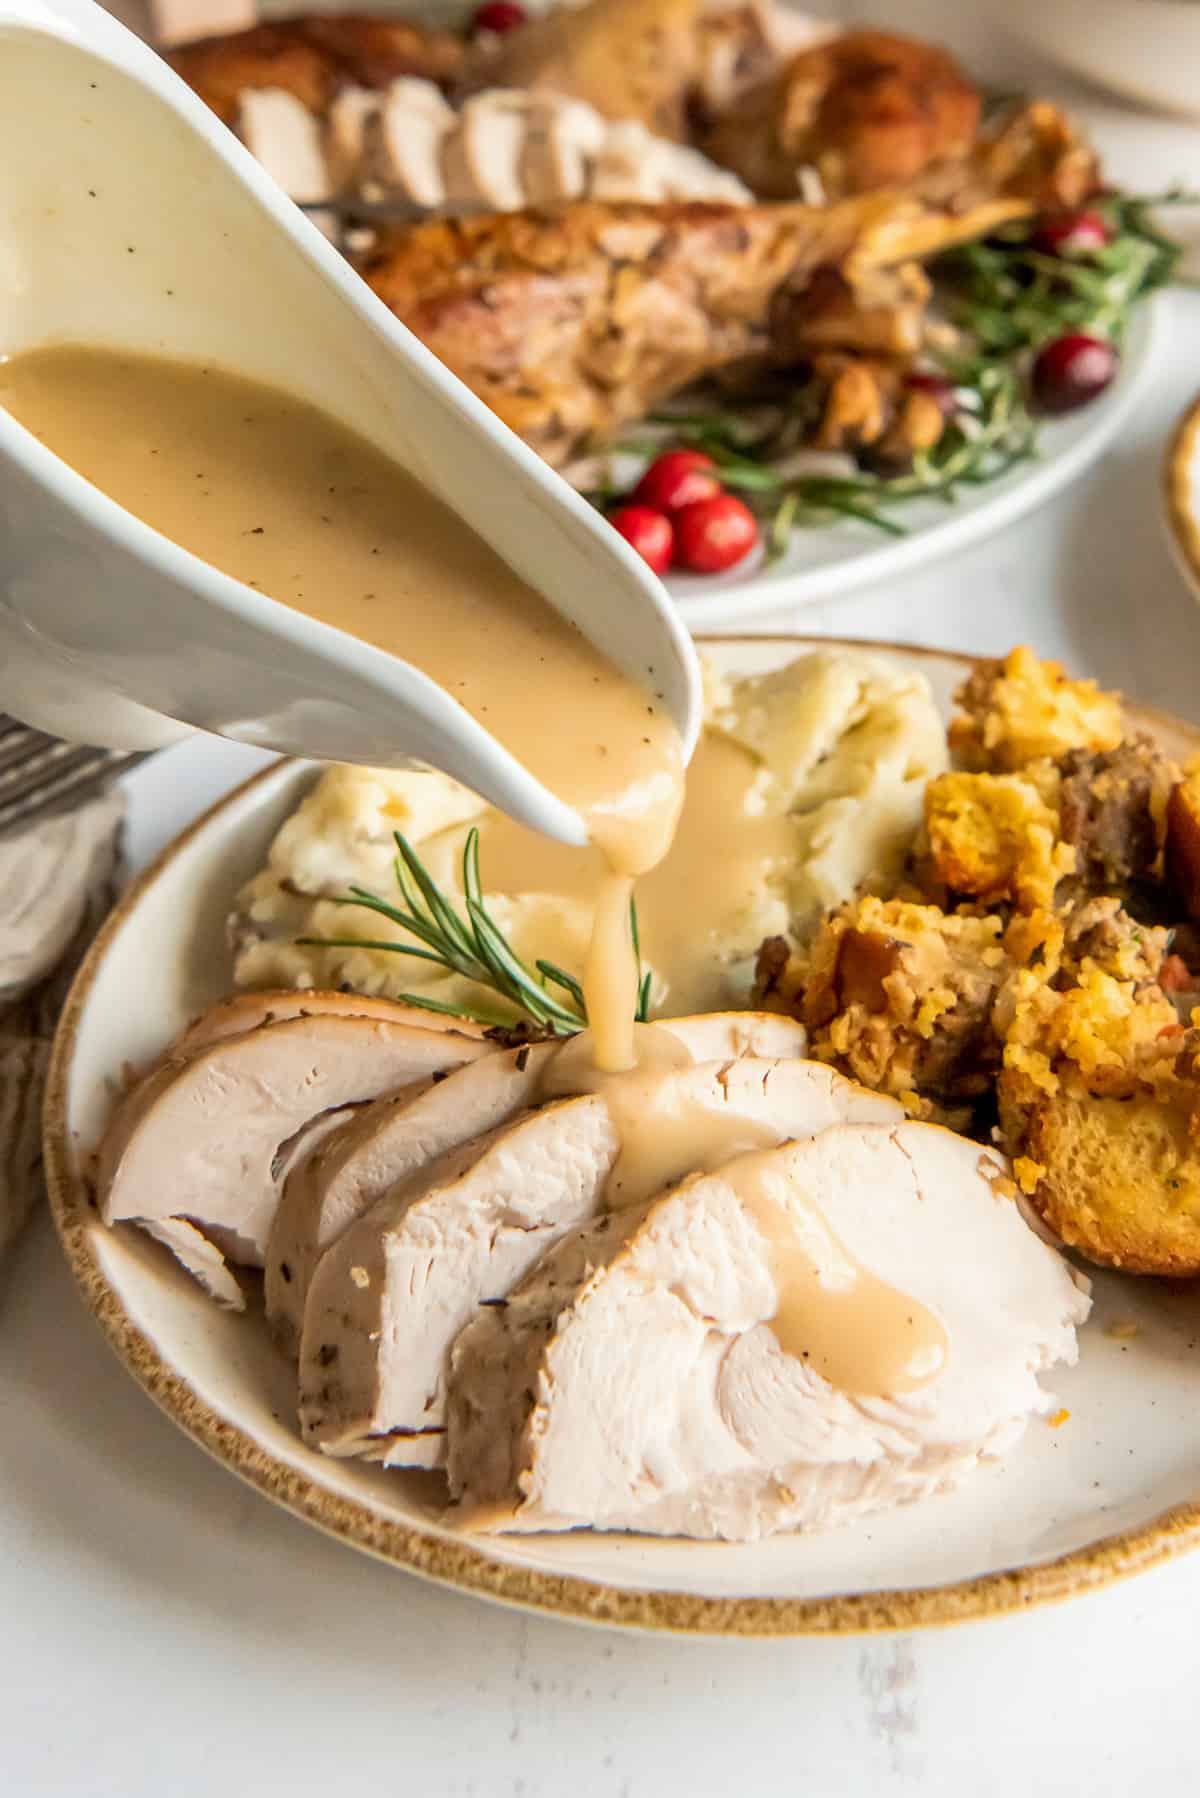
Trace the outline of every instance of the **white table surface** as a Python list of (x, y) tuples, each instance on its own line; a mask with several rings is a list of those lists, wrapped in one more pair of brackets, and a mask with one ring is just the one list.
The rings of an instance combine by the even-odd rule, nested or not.
[[(1200, 1765), (1196, 1718), (1200, 1555), (1060, 1608), (940, 1633), (888, 1638), (741, 1644), (616, 1636), (502, 1611), (380, 1567), (311, 1531), (243, 1487), (161, 1418), (114, 1360), (77, 1300), (44, 1216), (30, 1229), (0, 1286), (0, 1557), (4, 1612), (0, 1649), (0, 1796), (191, 1798), (195, 1795), (479, 1794), (481, 1798), (672, 1798), (676, 1794), (958, 1794), (1193, 1793)], [(1158, 458), (1167, 424), (1200, 382), (1200, 295), (1171, 295), (1168, 338), (1131, 431), (1081, 486), (1001, 537), (885, 591), (783, 621), (804, 629), (997, 651), (1023, 639), (1146, 700), (1200, 717), (1200, 613), (1169, 560), (1159, 521)], [(1119, 177), (1144, 188), (1181, 175), (1200, 187), (1200, 130), (1154, 120), (1088, 95), (1084, 105)], [(164, 801), (196, 768), (196, 747), (184, 744), (143, 771), (137, 854), (150, 853), (165, 830)], [(254, 758), (227, 746), (203, 770), (211, 787), (232, 783)], [(911, 3), (872, 12), (936, 31), (943, 6)], [(951, 36), (978, 50), (986, 34), (961, 22)]]

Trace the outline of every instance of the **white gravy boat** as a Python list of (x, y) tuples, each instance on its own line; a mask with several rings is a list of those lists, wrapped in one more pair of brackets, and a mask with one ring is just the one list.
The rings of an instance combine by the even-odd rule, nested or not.
[[(210, 361), (304, 397), (357, 429), (462, 516), (522, 576), (630, 676), (660, 689), (690, 755), (701, 720), (697, 656), (659, 581), (608, 525), (401, 326), (227, 131), (152, 51), (90, 0), (0, 0), (0, 355), (67, 340)], [(257, 594), (159, 535), (95, 489), (0, 410), (0, 708), (63, 737), (121, 748), (157, 748), (196, 727), (288, 753), (383, 766), (430, 764), (453, 775), (522, 822), (570, 842), (584, 841), (583, 824), (430, 679), (409, 665)]]

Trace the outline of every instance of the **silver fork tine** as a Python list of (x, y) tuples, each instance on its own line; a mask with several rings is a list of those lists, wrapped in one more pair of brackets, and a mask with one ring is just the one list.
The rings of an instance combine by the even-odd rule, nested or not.
[(0, 715), (0, 835), (83, 801), (123, 771), (145, 758), (141, 755), (65, 743)]
[(36, 781), (43, 766), (50, 768), (56, 762), (73, 753), (78, 746), (71, 746), (39, 733), (27, 731), (0, 740), (0, 790), (31, 785)]
[(22, 829), (46, 817), (71, 809), (110, 785), (117, 776), (144, 759), (144, 754), (133, 754), (126, 756), (109, 756), (74, 780), (45, 789), (40, 789), (23, 800), (0, 808), (0, 838), (17, 829)]
[(44, 803), (47, 797), (64, 785), (71, 784), (74, 778), (99, 767), (108, 759), (108, 752), (76, 747), (65, 754), (48, 758), (44, 756), (10, 770), (0, 778), (0, 813), (24, 809), (28, 806)]
[(18, 758), (33, 748), (54, 741), (43, 733), (16, 722), (5, 719), (0, 730), (0, 758), (6, 763)]

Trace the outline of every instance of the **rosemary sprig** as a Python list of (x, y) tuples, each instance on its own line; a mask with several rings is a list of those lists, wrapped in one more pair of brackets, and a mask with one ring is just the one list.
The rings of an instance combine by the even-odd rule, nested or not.
[[(586, 1006), (580, 981), (554, 963), (540, 958), (531, 969), (513, 948), (487, 908), (480, 869), (478, 829), (470, 829), (464, 847), (461, 869), (465, 918), (431, 876), (413, 846), (400, 832), (393, 833), (398, 852), (392, 864), (402, 903), (393, 904), (366, 889), (353, 885), (348, 895), (329, 901), (340, 906), (359, 907), (384, 917), (417, 939), (417, 944), (378, 939), (305, 937), (296, 940), (303, 946), (376, 950), (430, 962), (493, 993), (534, 1025), (565, 1037), (587, 1028)], [(440, 1014), (467, 1018), (491, 1028), (512, 1024), (512, 1015), (464, 1000), (451, 1003), (414, 993), (402, 993), (402, 1002)], [(642, 969), (636, 911), (631, 905), (631, 925), (639, 972), (637, 1021), (646, 1022), (652, 975)], [(556, 996), (551, 987), (566, 995), (568, 1003)]]
[(1105, 245), (1081, 252), (1051, 255), (1039, 250), (1026, 225), (1008, 226), (986, 241), (959, 246), (934, 262), (934, 273), (950, 290), (952, 316), (985, 357), (1035, 350), (1068, 331), (1086, 331), (1122, 343), (1135, 302), (1174, 279), (1182, 248), (1161, 232), (1151, 217), (1155, 207), (1192, 202), (1195, 197), (1175, 188), (1158, 196), (1107, 195), (1091, 207), (1105, 219), (1111, 236)]
[[(947, 372), (970, 394), (960, 418), (952, 420), (933, 449), (917, 455), (907, 471), (891, 474), (862, 469), (853, 475), (783, 475), (771, 467), (772, 442), (764, 442), (757, 451), (765, 460), (755, 462), (752, 451), (732, 446), (722, 414), (710, 412), (697, 418), (676, 417), (673, 430), (678, 443), (704, 449), (720, 465), (723, 482), (742, 489), (748, 504), (764, 519), (768, 563), (784, 554), (791, 531), (798, 526), (823, 524), (838, 516), (858, 520), (888, 535), (905, 536), (907, 527), (890, 512), (917, 498), (934, 498), (954, 504), (959, 488), (990, 482), (1036, 452), (1036, 425), (1024, 401), (1020, 372), (1006, 362), (947, 365)], [(807, 403), (801, 391), (796, 403)]]
[(648, 1011), (652, 976), (650, 970), (643, 970), (636, 902), (631, 897), (630, 906), (630, 927), (637, 968), (637, 997), (635, 1009), (635, 1021), (645, 1023), (648, 1019)]

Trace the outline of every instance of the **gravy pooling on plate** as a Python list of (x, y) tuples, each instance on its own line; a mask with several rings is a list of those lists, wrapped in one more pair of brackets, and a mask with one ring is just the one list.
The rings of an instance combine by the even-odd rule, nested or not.
[(62, 345), (20, 354), (0, 367), (0, 403), (47, 446), (125, 509), (221, 571), (283, 604), (410, 662), (435, 680), (556, 794), (580, 813), (607, 866), (600, 883), (593, 944), (584, 983), (598, 1060), (608, 1069), (632, 1066), (637, 970), (628, 921), (633, 878), (658, 865), (671, 844), (684, 793), (679, 735), (657, 696), (628, 678), (514, 573), (465, 523), (375, 447), (307, 401), (213, 366), (79, 345)]

